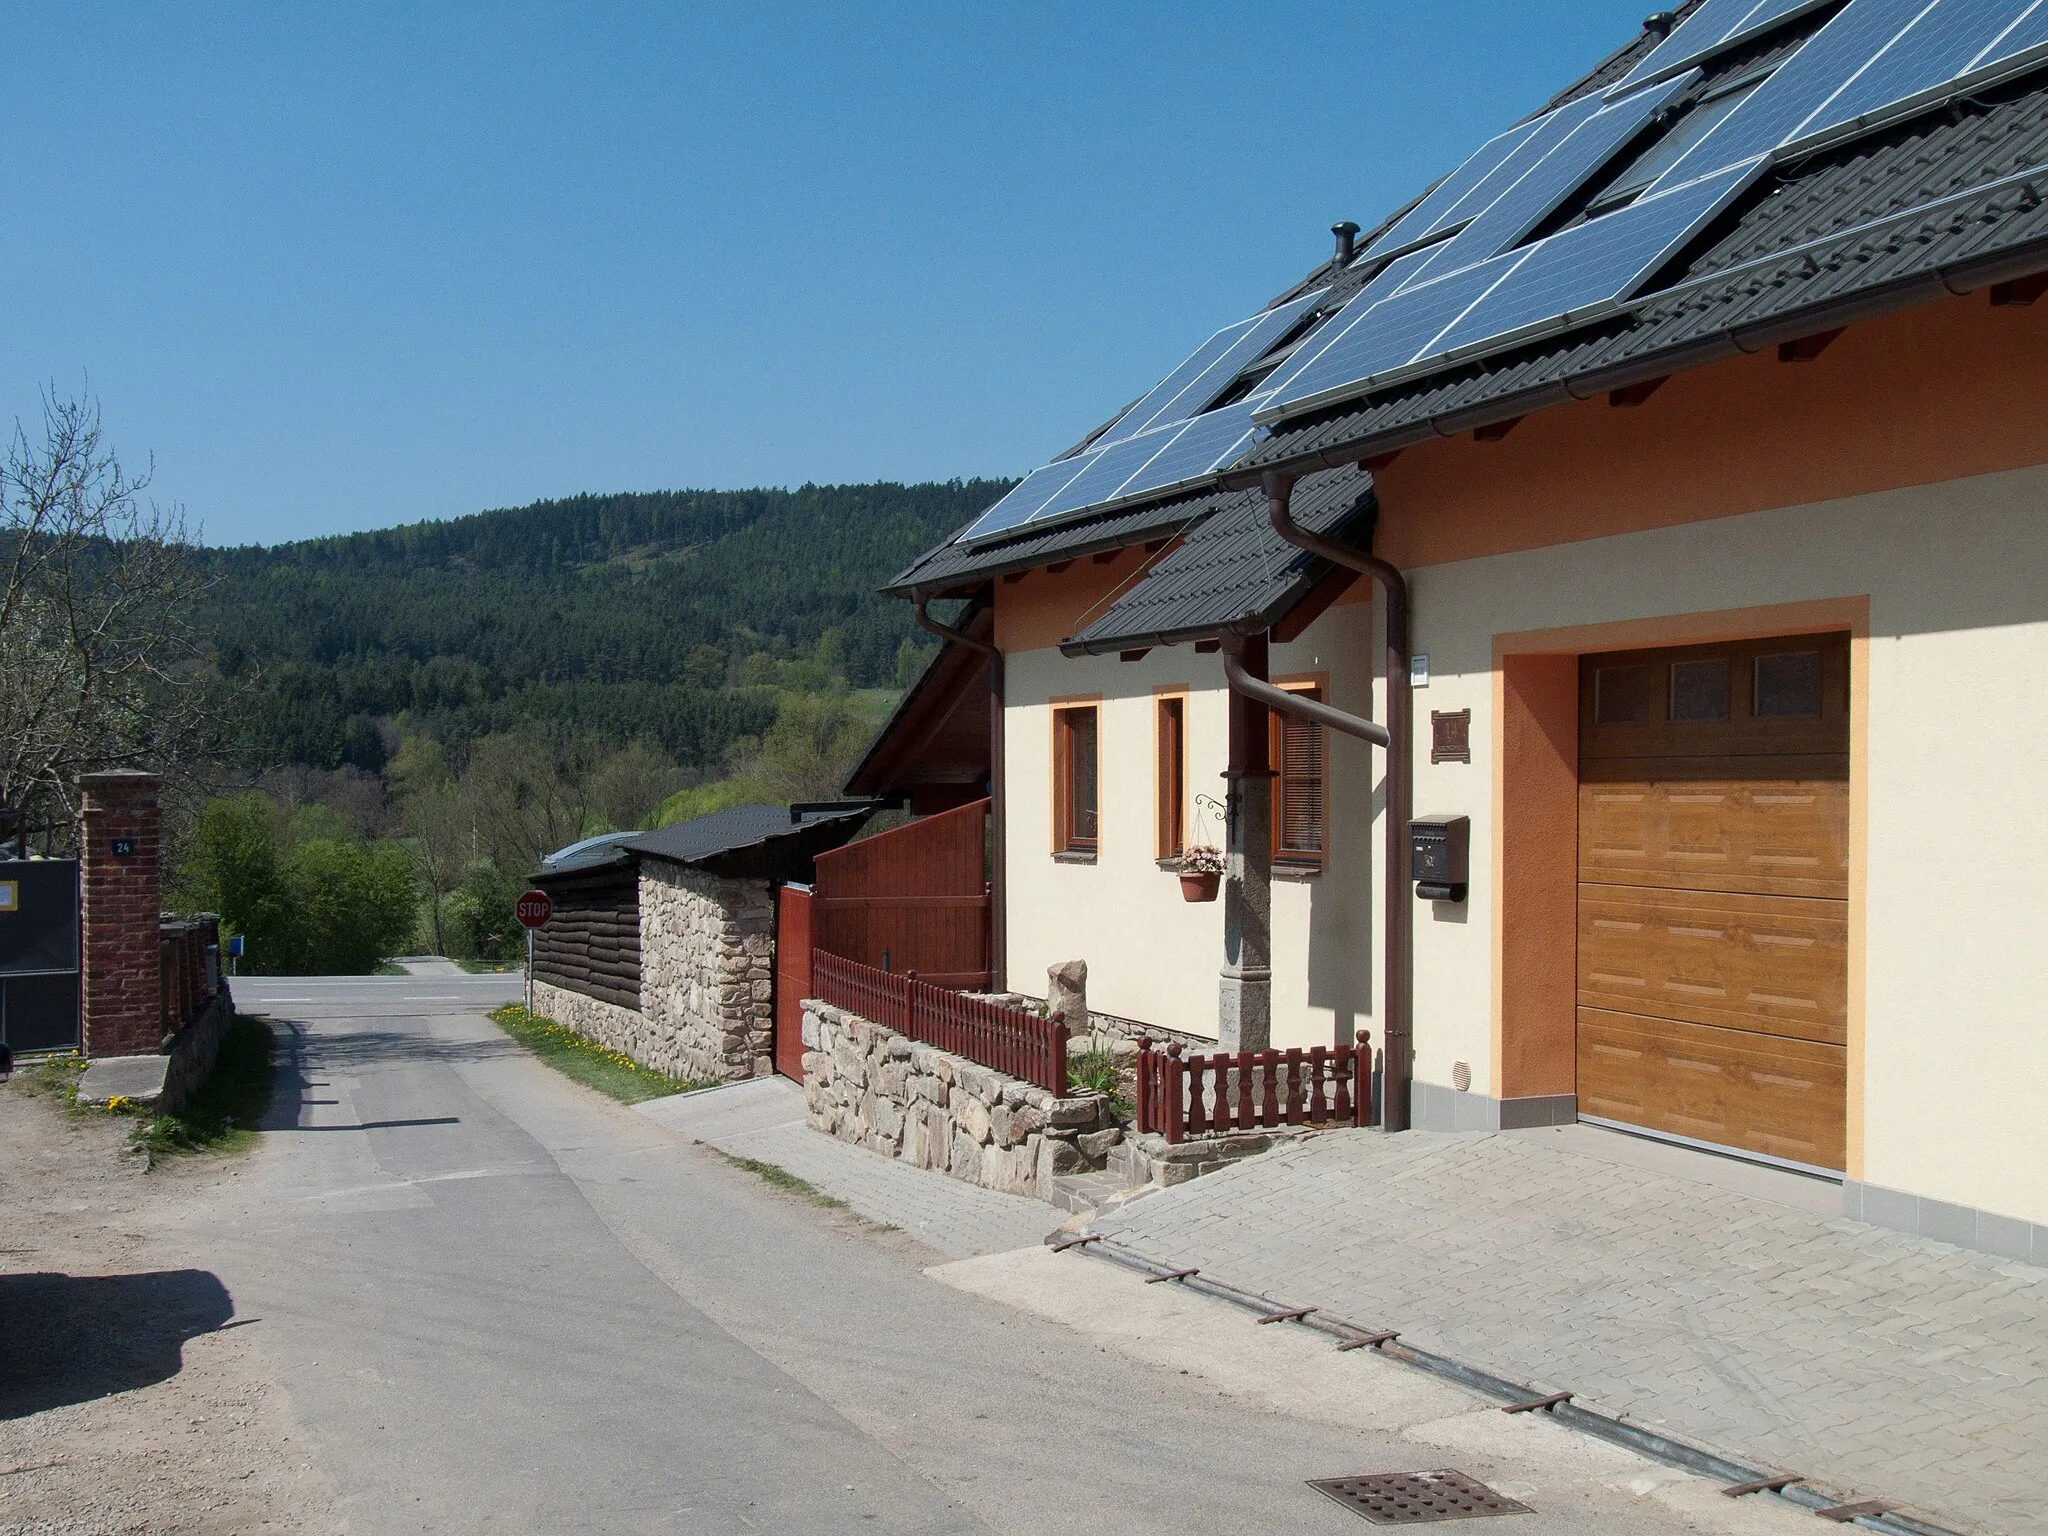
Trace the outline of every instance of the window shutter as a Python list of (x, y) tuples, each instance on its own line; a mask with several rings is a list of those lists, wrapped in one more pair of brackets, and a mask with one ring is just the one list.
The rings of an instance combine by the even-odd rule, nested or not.
[[(1299, 861), (1319, 861), (1324, 857), (1327, 728), (1285, 715), (1279, 715), (1275, 760), (1277, 800), (1275, 809), (1274, 848), (1276, 856)], [(1320, 688), (1289, 690), (1320, 700)]]

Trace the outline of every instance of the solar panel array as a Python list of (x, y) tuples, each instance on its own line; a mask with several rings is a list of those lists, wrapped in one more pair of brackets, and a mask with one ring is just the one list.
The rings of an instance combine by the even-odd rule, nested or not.
[[(1600, 133), (1599, 124), (1648, 123), (1696, 80), (1695, 65), (1816, 7), (1802, 0), (1708, 0), (1588, 112), (1585, 97), (1517, 129), (1512, 144), (1497, 139), (1420, 205), (1367, 253), (1386, 252), (1403, 226), (1438, 239), (1390, 264), (1290, 360), (1255, 416), (1263, 424), (1314, 410), (1418, 374), (1614, 313), (1698, 232), (1777, 161), (1857, 134), (2048, 61), (2048, 0), (1851, 0), (1758, 84), (1697, 105), (1636, 161), (1641, 193), (1535, 242), (1519, 243), (1636, 135)], [(1553, 188), (1567, 188), (1532, 219), (1531, 212)]]
[(1203, 477), (1242, 456), (1256, 431), (1249, 412), (1272, 398), (1262, 390), (1227, 408), (1209, 409), (1242, 375), (1288, 337), (1325, 299), (1325, 290), (1318, 290), (1218, 330), (1182, 364), (1114, 421), (1085, 451), (1036, 470), (959, 536), (961, 542), (982, 541), (1112, 502), (1160, 492)]
[[(1707, 0), (1614, 86), (1558, 107), (1493, 138), (1375, 240), (1357, 260), (1374, 275), (1335, 315), (1321, 317), (1255, 390), (1238, 383), (1313, 315), (1327, 294), (1312, 293), (1219, 330), (1082, 453), (1036, 470), (961, 536), (971, 542), (1195, 483), (1240, 458), (1265, 424), (1354, 397), (1374, 388), (1614, 313), (1770, 167), (2048, 62), (2048, 0), (1850, 0), (1764, 77), (1717, 85), (1672, 118), (1701, 79), (1700, 66), (1829, 2), (1825, 0)], [(1579, 196), (1605, 174), (1609, 181), (1590, 201)]]

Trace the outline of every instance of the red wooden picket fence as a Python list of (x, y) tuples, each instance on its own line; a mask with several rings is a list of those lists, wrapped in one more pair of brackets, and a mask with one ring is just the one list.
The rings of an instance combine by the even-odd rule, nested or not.
[(892, 974), (816, 949), (812, 953), (811, 995), (909, 1037), (1040, 1087), (1062, 1099), (1068, 1095), (1067, 1060), (1069, 1029), (1057, 1015), (1049, 1018), (949, 990), (918, 979), (916, 973)]
[(1368, 1032), (1359, 1031), (1355, 1045), (1184, 1056), (1178, 1042), (1160, 1049), (1149, 1040), (1140, 1040), (1136, 1113), (1138, 1131), (1161, 1133), (1170, 1144), (1207, 1132), (1262, 1129), (1305, 1124), (1363, 1125), (1371, 1122), (1371, 1055)]

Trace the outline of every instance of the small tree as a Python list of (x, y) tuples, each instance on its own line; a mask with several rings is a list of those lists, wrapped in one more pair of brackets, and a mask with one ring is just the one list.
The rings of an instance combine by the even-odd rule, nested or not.
[(80, 773), (116, 767), (186, 765), (212, 756), (223, 737), (224, 703), (204, 646), (186, 618), (201, 590), (181, 512), (143, 503), (148, 473), (131, 478), (103, 439), (100, 413), (95, 403), (46, 396), (40, 443), (19, 426), (0, 466), (0, 804), (66, 821), (74, 810), (71, 787)]

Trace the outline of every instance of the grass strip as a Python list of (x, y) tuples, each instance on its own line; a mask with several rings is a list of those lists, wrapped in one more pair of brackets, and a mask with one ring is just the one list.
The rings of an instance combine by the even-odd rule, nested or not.
[(503, 962), (478, 959), (462, 959), (455, 962), (460, 969), (469, 974), (499, 974), (524, 971), (524, 961), (507, 961)]
[(131, 1138), (135, 1150), (150, 1167), (171, 1154), (196, 1152), (227, 1154), (253, 1146), (270, 1101), (275, 1072), (275, 1038), (268, 1022), (237, 1014), (224, 1032), (214, 1072), (179, 1111), (153, 1114), (140, 1120)]
[(11, 1084), (18, 1091), (30, 1096), (59, 1097), (68, 1107), (75, 1108), (77, 1088), (87, 1064), (83, 1057), (72, 1051), (63, 1051), (34, 1060), (19, 1062)]
[(758, 1176), (777, 1189), (808, 1200), (815, 1205), (826, 1208), (845, 1209), (845, 1202), (822, 1192), (805, 1180), (778, 1165), (719, 1151), (719, 1155), (733, 1166)]
[(491, 1012), (489, 1017), (511, 1037), (565, 1076), (628, 1104), (688, 1091), (704, 1085), (655, 1072), (547, 1017), (529, 1014), (521, 1004), (507, 1004)]

